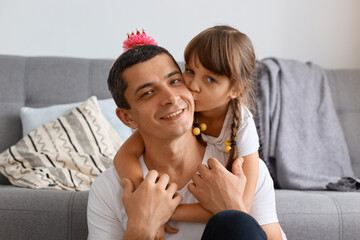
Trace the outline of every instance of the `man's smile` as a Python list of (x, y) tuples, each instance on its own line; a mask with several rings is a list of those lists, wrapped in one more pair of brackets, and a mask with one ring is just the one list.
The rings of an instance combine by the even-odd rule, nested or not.
[(178, 110), (175, 112), (169, 114), (162, 117), (160, 118), (163, 119), (167, 119), (175, 117), (181, 114), (184, 110), (185, 109), (182, 109)]

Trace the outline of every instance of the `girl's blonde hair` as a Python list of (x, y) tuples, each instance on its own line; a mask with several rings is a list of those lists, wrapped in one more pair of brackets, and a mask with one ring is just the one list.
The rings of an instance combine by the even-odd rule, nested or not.
[[(230, 79), (231, 85), (239, 94), (236, 98), (231, 100), (230, 104), (233, 110), (234, 115), (231, 127), (231, 141), (235, 141), (237, 132), (241, 122), (241, 105), (245, 105), (254, 113), (256, 109), (255, 90), (257, 78), (256, 73), (256, 59), (252, 43), (246, 35), (235, 29), (229, 26), (215, 26), (205, 30), (197, 35), (190, 41), (185, 50), (184, 55), (185, 62), (189, 63), (193, 57), (197, 57), (202, 65), (207, 69), (218, 75), (223, 75)], [(233, 161), (238, 157), (237, 148), (234, 144), (231, 150), (229, 159), (227, 163), (226, 168), (231, 171)]]

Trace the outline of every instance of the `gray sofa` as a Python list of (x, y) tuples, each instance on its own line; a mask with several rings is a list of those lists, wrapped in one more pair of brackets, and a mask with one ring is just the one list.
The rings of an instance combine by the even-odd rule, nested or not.
[[(22, 131), (19, 113), (22, 106), (41, 107), (57, 104), (83, 101), (92, 95), (96, 95), (99, 99), (110, 98), (106, 82), (108, 72), (113, 60), (68, 58), (60, 57), (32, 57), (6, 56), (0, 55), (0, 152), (17, 142), (22, 137)], [(86, 211), (88, 192), (75, 192), (56, 190), (33, 190), (12, 186), (6, 178), (0, 175), (0, 239), (87, 239)], [(352, 193), (321, 191), (276, 190), (276, 197), (278, 214), (281, 225), (290, 240), (301, 239), (360, 239), (360, 193)], [(337, 112), (345, 133), (355, 173), (360, 177), (360, 94), (360, 70), (327, 70), (334, 101)]]

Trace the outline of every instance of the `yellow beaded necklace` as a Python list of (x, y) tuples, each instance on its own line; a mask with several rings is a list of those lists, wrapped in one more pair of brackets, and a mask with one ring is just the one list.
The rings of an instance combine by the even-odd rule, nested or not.
[(195, 136), (199, 135), (200, 133), (205, 131), (207, 129), (207, 125), (204, 123), (196, 123), (193, 125), (193, 129), (192, 131)]
[(193, 125), (193, 129), (192, 131), (195, 136), (201, 135), (200, 134), (200, 133), (206, 131), (207, 127), (208, 126), (204, 123), (200, 123), (199, 125), (198, 120), (196, 114), (195, 115), (195, 123)]

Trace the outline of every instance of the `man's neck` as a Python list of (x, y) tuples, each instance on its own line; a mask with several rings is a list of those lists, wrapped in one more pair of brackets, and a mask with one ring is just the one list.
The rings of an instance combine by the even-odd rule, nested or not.
[(144, 162), (149, 170), (157, 170), (161, 174), (169, 174), (171, 182), (177, 183), (180, 190), (187, 183), (191, 180), (192, 175), (196, 173), (198, 165), (201, 164), (205, 151), (205, 146), (201, 145), (196, 139), (189, 130), (189, 133), (185, 134), (181, 137), (168, 141), (145, 141)]

